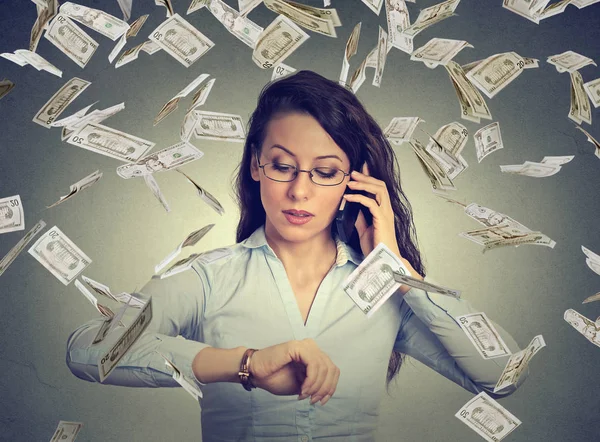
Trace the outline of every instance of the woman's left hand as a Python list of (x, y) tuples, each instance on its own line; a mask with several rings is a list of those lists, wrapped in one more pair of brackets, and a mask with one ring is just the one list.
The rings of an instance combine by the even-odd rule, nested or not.
[(375, 199), (359, 194), (345, 194), (344, 197), (350, 202), (357, 202), (368, 208), (372, 216), (373, 222), (371, 226), (368, 225), (362, 211), (359, 212), (355, 226), (359, 235), (361, 249), (365, 258), (381, 241), (401, 259), (413, 277), (422, 278), (412, 267), (410, 263), (402, 256), (398, 247), (395, 229), (395, 218), (388, 191), (385, 182), (370, 176), (367, 164), (365, 163), (361, 172), (353, 171), (348, 185), (349, 189), (365, 191), (375, 195)]

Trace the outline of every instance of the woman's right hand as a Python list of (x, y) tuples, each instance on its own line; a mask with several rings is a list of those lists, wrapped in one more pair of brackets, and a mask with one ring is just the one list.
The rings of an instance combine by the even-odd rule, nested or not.
[(321, 400), (323, 406), (335, 392), (340, 374), (340, 370), (331, 360), (317, 345), (313, 339), (308, 339), (290, 341), (268, 347), (255, 352), (251, 358), (250, 371), (254, 385), (276, 395), (285, 395), (300, 394), (299, 400), (312, 395), (311, 404)]

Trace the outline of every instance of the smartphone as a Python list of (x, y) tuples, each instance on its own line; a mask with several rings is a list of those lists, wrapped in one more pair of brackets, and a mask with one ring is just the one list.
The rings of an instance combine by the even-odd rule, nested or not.
[[(340, 240), (346, 243), (350, 243), (353, 237), (356, 236), (356, 241), (359, 241), (358, 233), (355, 227), (359, 211), (362, 211), (368, 225), (372, 225), (372, 216), (369, 210), (364, 206), (361, 203), (348, 201), (342, 198), (342, 200), (335, 219), (337, 232)], [(369, 192), (347, 188), (344, 194), (360, 194), (375, 199), (375, 195)]]

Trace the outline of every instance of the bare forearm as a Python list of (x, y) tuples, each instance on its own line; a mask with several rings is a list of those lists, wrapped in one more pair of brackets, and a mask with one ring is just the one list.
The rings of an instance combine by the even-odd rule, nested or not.
[(238, 347), (230, 349), (225, 349), (209, 347), (198, 352), (193, 361), (192, 366), (193, 371), (196, 377), (201, 383), (225, 382), (240, 382), (238, 374), (242, 358), (247, 347)]

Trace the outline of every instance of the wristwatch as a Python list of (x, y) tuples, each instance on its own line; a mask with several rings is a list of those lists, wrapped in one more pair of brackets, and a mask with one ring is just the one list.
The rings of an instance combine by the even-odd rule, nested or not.
[(251, 356), (258, 350), (249, 348), (245, 352), (242, 358), (239, 372), (238, 373), (239, 378), (242, 385), (247, 391), (251, 391), (251, 389), (256, 388), (251, 379), (251, 375), (249, 371)]

